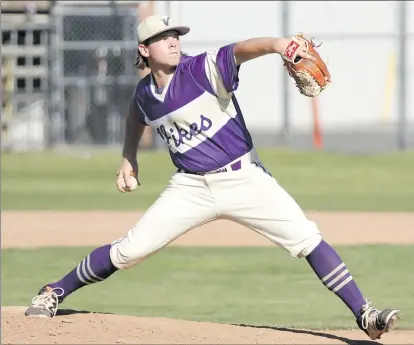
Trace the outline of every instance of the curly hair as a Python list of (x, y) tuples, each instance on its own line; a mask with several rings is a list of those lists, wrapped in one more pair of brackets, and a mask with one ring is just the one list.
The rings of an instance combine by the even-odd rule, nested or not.
[(141, 54), (138, 48), (137, 50), (137, 56), (136, 61), (134, 65), (137, 69), (144, 70), (144, 69), (149, 67), (148, 59)]

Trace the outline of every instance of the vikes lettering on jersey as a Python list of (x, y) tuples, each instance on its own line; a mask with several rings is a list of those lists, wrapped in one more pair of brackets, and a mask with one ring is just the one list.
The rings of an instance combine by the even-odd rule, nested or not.
[(236, 111), (231, 100), (227, 101), (227, 107), (223, 113), (216, 97), (205, 91), (201, 96), (198, 97), (188, 104), (167, 115), (155, 121), (149, 121), (149, 125), (155, 129), (157, 133), (167, 144), (173, 152), (177, 152), (184, 153), (193, 148), (194, 148), (207, 139), (213, 139), (215, 134), (233, 118), (237, 115)]
[(195, 56), (183, 57), (175, 72), (169, 79), (161, 94), (156, 94), (154, 81), (151, 73), (138, 83), (135, 93), (136, 102), (140, 111), (140, 120), (143, 124), (151, 126), (169, 147), (171, 159), (177, 168), (195, 172), (203, 172), (215, 170), (233, 161), (253, 148), (251, 137), (246, 128), (244, 120), (236, 99), (233, 93), (238, 88), (238, 66), (236, 66), (233, 51), (233, 44), (220, 48), (217, 53), (205, 53)]
[(166, 129), (164, 125), (160, 125), (160, 126), (156, 128), (156, 131), (172, 150), (178, 150), (183, 153), (183, 150), (179, 148), (185, 145), (189, 147), (193, 147), (197, 145), (197, 142), (200, 142), (202, 137), (208, 137), (207, 131), (212, 128), (212, 121), (208, 118), (201, 114), (199, 123), (195, 122), (190, 124), (187, 128), (180, 127), (180, 125), (173, 121), (174, 128), (170, 127), (168, 131)]

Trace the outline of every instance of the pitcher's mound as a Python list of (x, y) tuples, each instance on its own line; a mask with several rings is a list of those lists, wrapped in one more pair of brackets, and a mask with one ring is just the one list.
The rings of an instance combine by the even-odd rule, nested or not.
[[(169, 319), (165, 318), (152, 318), (94, 313), (83, 311), (62, 310), (58, 316), (53, 319), (29, 319), (24, 316), (25, 307), (2, 307), (2, 323), (1, 338), (3, 344), (133, 344), (360, 344), (378, 344), (373, 342), (367, 341), (367, 337), (360, 331), (315, 331), (279, 328), (271, 328), (248, 326), (236, 326), (232, 325)], [(383, 344), (412, 344), (414, 337), (414, 332), (395, 332), (384, 335)]]

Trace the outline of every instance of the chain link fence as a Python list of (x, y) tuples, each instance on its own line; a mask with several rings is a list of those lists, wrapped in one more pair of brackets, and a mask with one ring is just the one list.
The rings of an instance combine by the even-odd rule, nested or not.
[(104, 145), (119, 144), (123, 141), (124, 122), (127, 111), (128, 102), (139, 79), (137, 71), (133, 65), (136, 58), (136, 28), (137, 22), (136, 13), (129, 8), (115, 5), (111, 7), (87, 6), (76, 7), (63, 5), (57, 10), (55, 16), (56, 25), (60, 30), (57, 41), (58, 61), (61, 61), (61, 92), (63, 99), (63, 118), (61, 131), (57, 139), (58, 143), (89, 145)]
[[(57, 1), (48, 15), (40, 21), (20, 21), (18, 28), (7, 28), (2, 15), (2, 58), (6, 50), (17, 68), (6, 68), (6, 60), (2, 61), (2, 71), (13, 71), (2, 74), (2, 93), (4, 106), (15, 124), (15, 119), (22, 119), (15, 132), (18, 144), (28, 140), (27, 133), (33, 134), (33, 130), (22, 126), (32, 121), (40, 128), (39, 121), (43, 121), (43, 129), (38, 132), (35, 141), (40, 143), (39, 147), (112, 145), (117, 146), (123, 143), (125, 121), (129, 100), (140, 77), (135, 65), (137, 44), (136, 35), (138, 1), (124, 4), (115, 1), (97, 2), (71, 2)], [(326, 149), (345, 151), (362, 150), (387, 150), (397, 148), (397, 127), (397, 119), (388, 119), (386, 124), (363, 125), (344, 131), (324, 131), (324, 140)], [(309, 135), (300, 131), (286, 130), (280, 135), (271, 127), (250, 130), (258, 146), (277, 146), (310, 147)], [(284, 86), (276, 111), (285, 122), (285, 127), (289, 130), (296, 118), (307, 112), (309, 107), (303, 98), (298, 102), (288, 95)], [(371, 34), (359, 37), (356, 31), (352, 37), (336, 33), (325, 35), (332, 50), (339, 45), (338, 41), (348, 40), (348, 45), (358, 48), (363, 39), (370, 44), (385, 37), (396, 44), (399, 34)], [(204, 18), (203, 11), (197, 11), (195, 2), (189, 2), (185, 6), (178, 2), (170, 2), (179, 8), (174, 10), (170, 8), (167, 12), (174, 13), (182, 20), (198, 18), (197, 23)], [(389, 114), (398, 113), (391, 108), (391, 101), (382, 100), (374, 102), (366, 98), (361, 103), (369, 113), (375, 113), (380, 106), (374, 107), (379, 102), (386, 104)], [(186, 43), (186, 47), (199, 51), (201, 46), (221, 43), (213, 33), (210, 41), (194, 39)], [(406, 146), (414, 147), (413, 127), (410, 121), (400, 122), (400, 132), (406, 131)], [(165, 147), (149, 128), (149, 134), (142, 147), (151, 148)], [(413, 41), (411, 33), (407, 38), (407, 66), (411, 60)], [(255, 111), (260, 112), (260, 108), (254, 99), (250, 101), (246, 98), (244, 102), (248, 110), (251, 101)], [(292, 8), (283, 15), (287, 22), (296, 16)], [(352, 61), (346, 60), (347, 54), (342, 54), (343, 66), (354, 64), (355, 58), (352, 54)], [(34, 120), (34, 108), (39, 115), (41, 107), (45, 115), (39, 120)], [(408, 68), (405, 79), (411, 85), (412, 70)], [(234, 5), (228, 1), (227, 11), (232, 11)], [(224, 18), (226, 9), (223, 2), (220, 6)], [(284, 35), (291, 35), (286, 24)], [(399, 80), (399, 73), (394, 73), (393, 79)], [(14, 89), (8, 92), (7, 85), (12, 85)], [(330, 97), (328, 102), (333, 103), (336, 98)], [(403, 103), (395, 95), (395, 102)], [(40, 18), (38, 13), (32, 18)], [(397, 50), (392, 46), (390, 52)], [(371, 72), (364, 70), (366, 76)], [(336, 85), (346, 86), (344, 82)], [(395, 52), (391, 56), (399, 57)], [(406, 112), (412, 112), (410, 107)], [(381, 71), (382, 75), (388, 72)]]

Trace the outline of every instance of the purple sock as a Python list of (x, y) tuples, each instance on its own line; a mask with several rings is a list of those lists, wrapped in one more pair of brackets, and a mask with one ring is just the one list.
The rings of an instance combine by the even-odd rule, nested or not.
[(348, 307), (357, 318), (359, 316), (361, 308), (365, 301), (360, 291), (344, 263), (337, 253), (329, 244), (322, 240), (321, 242), (306, 259), (319, 278), (328, 289), (336, 294)]
[(46, 285), (52, 288), (60, 288), (63, 290), (63, 294), (60, 298), (60, 302), (71, 293), (84, 286), (105, 280), (107, 278), (117, 271), (110, 258), (109, 251), (111, 246), (110, 244), (97, 248), (87, 256), (70, 272), (60, 280), (54, 283)]

